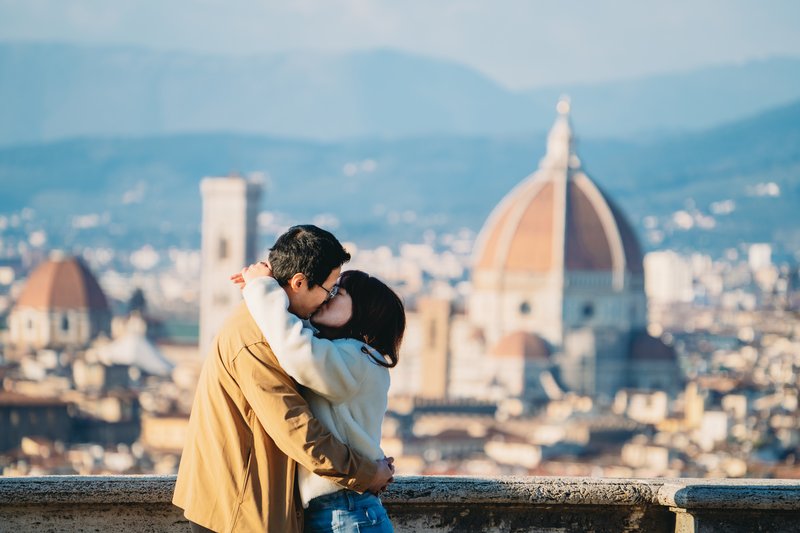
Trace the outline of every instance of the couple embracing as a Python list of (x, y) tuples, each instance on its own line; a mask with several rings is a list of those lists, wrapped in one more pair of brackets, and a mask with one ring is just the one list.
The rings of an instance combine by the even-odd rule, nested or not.
[(187, 439), (180, 463), (173, 503), (182, 508), (194, 531), (255, 532), (392, 531), (392, 527), (378, 496), (393, 479), (394, 467), (380, 448), (381, 424), (386, 410), (390, 368), (395, 367), (405, 326), (403, 303), (393, 291), (377, 279), (359, 271), (340, 272), (350, 256), (332, 234), (313, 225), (291, 227), (270, 249), (269, 260), (247, 267), (230, 279), (242, 289), (244, 301), (223, 324), (204, 363), (190, 417)]

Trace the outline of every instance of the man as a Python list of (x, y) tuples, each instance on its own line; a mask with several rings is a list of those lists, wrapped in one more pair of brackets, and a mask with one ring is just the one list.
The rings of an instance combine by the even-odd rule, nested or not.
[[(302, 531), (302, 506), (296, 492), (295, 477), (296, 463), (351, 490), (378, 492), (388, 484), (393, 472), (390, 459), (376, 462), (368, 460), (352, 452), (315, 419), (293, 380), (283, 371), (243, 302), (224, 324), (202, 369), (189, 423), (187, 440), (180, 463), (173, 503), (182, 508), (194, 531), (241, 532), (257, 531), (282, 532)], [(342, 265), (351, 258), (332, 234), (314, 226), (294, 226), (278, 239), (268, 255), (274, 276), (288, 294), (290, 312), (306, 319), (330, 297)]]

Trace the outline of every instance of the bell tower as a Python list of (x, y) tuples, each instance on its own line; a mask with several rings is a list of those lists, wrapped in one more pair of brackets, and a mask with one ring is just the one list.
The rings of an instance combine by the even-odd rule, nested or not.
[(225, 177), (205, 177), (200, 186), (202, 198), (201, 297), (199, 350), (201, 357), (205, 357), (213, 339), (226, 317), (241, 300), (240, 290), (229, 281), (229, 276), (255, 261), (257, 253), (257, 218), (261, 195), (261, 184), (236, 175)]

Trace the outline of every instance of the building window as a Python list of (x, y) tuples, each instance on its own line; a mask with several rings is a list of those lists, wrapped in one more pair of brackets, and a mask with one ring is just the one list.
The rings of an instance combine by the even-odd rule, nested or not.
[(531, 305), (528, 301), (524, 301), (519, 305), (519, 310), (520, 314), (524, 315), (528, 315), (531, 313), (532, 309)]
[(582, 317), (586, 320), (591, 319), (594, 315), (595, 311), (594, 306), (591, 302), (586, 302), (582, 307), (581, 314), (582, 312)]
[(437, 325), (435, 321), (431, 320), (428, 325), (428, 347), (435, 347), (437, 343)]
[(227, 259), (229, 252), (229, 247), (227, 239), (222, 238), (219, 240), (218, 253), (218, 259)]
[(69, 320), (68, 318), (65, 314), (62, 318), (61, 323), (61, 327), (62, 331), (66, 331), (65, 332), (69, 330)]

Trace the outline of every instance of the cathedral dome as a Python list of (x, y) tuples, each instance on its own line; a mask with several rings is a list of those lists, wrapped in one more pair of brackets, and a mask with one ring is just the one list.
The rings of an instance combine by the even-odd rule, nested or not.
[(538, 169), (509, 193), (492, 212), (479, 235), (474, 260), (474, 271), (532, 273), (541, 274), (560, 270), (575, 272), (604, 272), (643, 274), (642, 254), (635, 233), (620, 211), (608, 197), (585, 173), (574, 150), (572, 129), (569, 120), (569, 103), (563, 99), (558, 106), (559, 115), (548, 137), (547, 152)]
[(494, 357), (533, 360), (549, 360), (550, 350), (546, 342), (540, 336), (522, 331), (517, 331), (507, 335), (494, 345), (490, 351), (490, 355)]
[(15, 306), (45, 310), (76, 310), (105, 311), (109, 310), (107, 299), (95, 278), (86, 265), (79, 259), (75, 257), (51, 259), (38, 266), (29, 277)]

